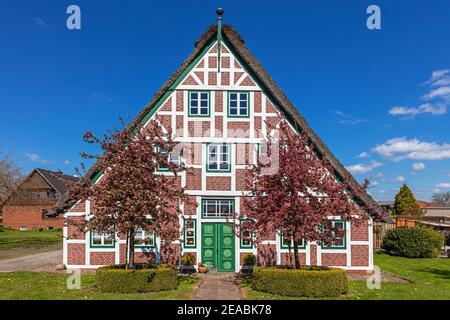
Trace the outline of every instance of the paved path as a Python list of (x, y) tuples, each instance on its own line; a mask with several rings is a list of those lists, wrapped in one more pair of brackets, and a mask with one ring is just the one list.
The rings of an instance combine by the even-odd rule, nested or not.
[(55, 266), (62, 263), (62, 249), (57, 249), (59, 250), (41, 253), (12, 259), (4, 260), (0, 260), (0, 272), (27, 271), (54, 271)]
[(199, 287), (193, 297), (193, 300), (242, 300), (243, 298), (237, 285), (235, 281), (237, 277), (232, 273), (215, 273), (211, 274), (202, 274), (202, 279)]

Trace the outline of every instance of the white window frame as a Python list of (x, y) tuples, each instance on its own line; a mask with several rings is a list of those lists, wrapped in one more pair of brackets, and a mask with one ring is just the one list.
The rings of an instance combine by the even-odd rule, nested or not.
[[(233, 199), (202, 199), (202, 209), (201, 207), (202, 213), (202, 217), (205, 218), (227, 218), (231, 216), (231, 214), (235, 209), (235, 200)], [(208, 213), (207, 207), (214, 204), (215, 208), (215, 212), (212, 214)], [(228, 211), (230, 211), (226, 214), (223, 214), (221, 211), (222, 205), (228, 206)]]
[[(156, 245), (156, 238), (154, 233), (144, 230), (141, 228), (137, 228), (134, 235), (134, 247), (140, 248), (141, 247), (147, 247), (154, 248)], [(147, 244), (146, 241), (146, 239), (151, 239), (151, 244)], [(137, 238), (137, 233), (141, 233), (142, 236), (139, 238)], [(137, 244), (138, 240), (139, 241), (143, 242), (141, 244)]]
[[(219, 144), (213, 143), (207, 145), (207, 172), (231, 172), (231, 146), (228, 144)], [(216, 147), (215, 157), (212, 157), (211, 149)], [(227, 166), (226, 169), (221, 167), (224, 163)], [(216, 165), (216, 168), (211, 168), (212, 163)], [(224, 147), (226, 148), (226, 152), (222, 152)], [(223, 157), (226, 154), (226, 159), (224, 162)]]
[[(244, 91), (246, 92), (233, 91), (228, 93), (228, 117), (249, 117), (250, 113), (250, 96), (249, 92)], [(246, 105), (245, 111), (246, 109), (245, 114), (241, 113), (241, 111), (243, 108), (241, 104), (243, 103), (244, 101)], [(236, 102), (236, 108), (232, 107), (232, 102)], [(236, 114), (232, 114), (232, 109), (236, 109)], [(232, 95), (236, 95), (236, 99), (232, 99)], [(245, 99), (242, 98), (245, 97)]]
[[(188, 94), (188, 111), (189, 117), (209, 117), (210, 115), (210, 92), (208, 91), (189, 91)], [(205, 101), (207, 102), (207, 106), (201, 106), (202, 102), (203, 102)], [(193, 101), (197, 102), (197, 106), (192, 106)], [(192, 110), (194, 108), (198, 109), (196, 113), (193, 113)], [(207, 113), (203, 114), (201, 111), (205, 109), (206, 108)], [(197, 94), (197, 98), (193, 98), (192, 96), (193, 94)], [(206, 99), (202, 96), (206, 94)]]
[[(114, 247), (115, 245), (115, 241), (114, 236), (113, 234), (101, 233), (94, 230), (91, 232), (90, 246), (91, 248), (102, 247)], [(100, 244), (93, 243), (96, 238), (98, 239), (99, 237), (100, 241)], [(111, 241), (111, 243), (105, 241), (107, 240), (110, 239)]]

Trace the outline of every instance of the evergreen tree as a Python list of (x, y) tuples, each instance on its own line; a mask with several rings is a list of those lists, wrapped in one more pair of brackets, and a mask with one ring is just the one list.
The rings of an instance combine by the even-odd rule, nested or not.
[(405, 183), (401, 188), (398, 194), (396, 195), (394, 205), (394, 214), (397, 216), (417, 216), (423, 214), (423, 211), (419, 206), (414, 195), (407, 185)]

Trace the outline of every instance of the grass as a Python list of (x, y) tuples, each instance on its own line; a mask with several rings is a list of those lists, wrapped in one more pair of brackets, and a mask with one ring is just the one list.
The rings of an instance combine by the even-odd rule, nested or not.
[[(380, 300), (427, 300), (431, 299), (442, 300), (446, 300), (450, 299), (450, 259), (412, 259), (390, 256), (386, 254), (375, 254), (375, 265), (379, 266), (383, 271), (402, 277), (410, 281), (410, 283), (382, 282), (380, 290), (371, 290), (367, 288), (366, 281), (358, 280), (349, 280), (350, 293), (337, 299)], [(244, 295), (251, 300), (277, 300), (300, 299), (297, 298), (278, 296), (252, 290), (249, 283), (245, 282), (243, 286)]]
[(192, 277), (179, 277), (179, 285), (177, 290), (171, 291), (164, 291), (151, 293), (133, 294), (127, 294), (105, 293), (98, 292), (95, 286), (95, 275), (82, 275), (81, 282), (81, 290), (71, 290), (67, 289), (66, 283), (68, 275), (32, 272), (15, 272), (0, 274), (0, 300), (185, 300), (190, 299), (192, 294), (198, 283), (198, 278)]
[(62, 231), (40, 231), (36, 230), (30, 231), (19, 231), (7, 229), (2, 229), (0, 232), (0, 260), (13, 258), (36, 253), (54, 250), (62, 247), (62, 239), (61, 235)]

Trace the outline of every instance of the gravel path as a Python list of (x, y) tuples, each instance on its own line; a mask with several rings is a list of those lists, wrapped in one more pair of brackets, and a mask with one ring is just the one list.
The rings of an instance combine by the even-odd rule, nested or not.
[(0, 260), (0, 272), (28, 271), (53, 271), (57, 265), (62, 263), (62, 251), (60, 248), (59, 250), (46, 252), (12, 259), (4, 260)]

